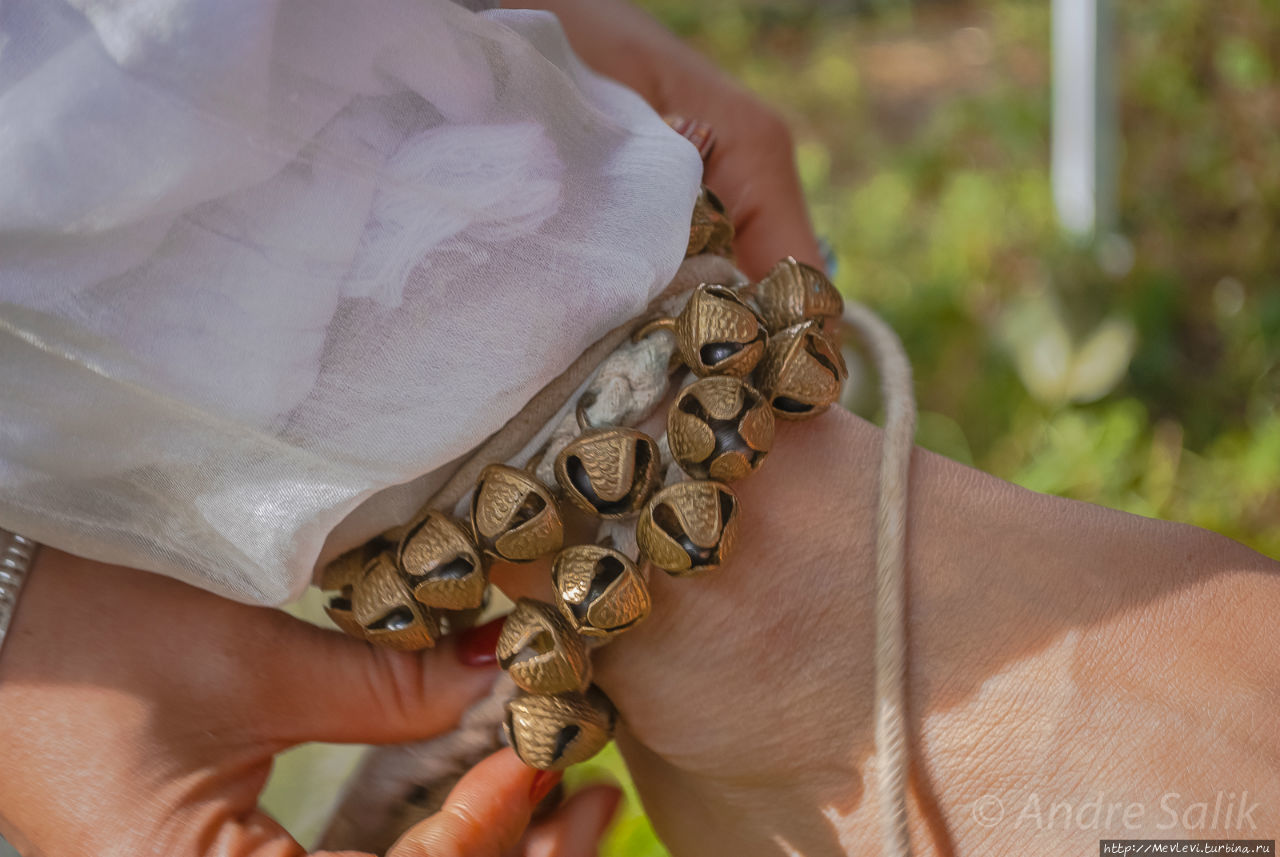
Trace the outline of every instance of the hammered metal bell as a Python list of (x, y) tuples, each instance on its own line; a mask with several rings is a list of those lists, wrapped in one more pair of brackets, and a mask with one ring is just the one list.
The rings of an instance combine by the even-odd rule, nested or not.
[(716, 569), (730, 553), (736, 537), (739, 514), (739, 505), (736, 496), (728, 486), (713, 481), (691, 480), (673, 484), (658, 492), (642, 512), (636, 527), (637, 543), (644, 554), (653, 564), (676, 576), (692, 576)]
[(501, 559), (513, 562), (526, 562), (553, 554), (562, 547), (564, 535), (563, 522), (557, 502), (549, 491), (528, 472), (502, 464), (491, 464), (481, 472), (471, 503), (471, 522), (474, 534), (484, 550)]
[(578, 633), (588, 637), (607, 638), (614, 636), (636, 624), (649, 614), (651, 600), (647, 584), (635, 562), (620, 552), (600, 545), (577, 545), (567, 547), (558, 554), (552, 565), (552, 579), (556, 592), (556, 606)]
[(612, 737), (616, 720), (616, 712), (611, 702), (597, 688), (593, 687), (586, 692), (555, 695), (520, 695), (508, 702), (503, 727), (508, 743), (526, 765), (541, 770), (561, 770), (590, 758), (604, 748)]
[(667, 433), (671, 453), (684, 471), (696, 479), (713, 479), (726, 482), (741, 478), (755, 471), (763, 462), (773, 442), (775, 423), (772, 411), (760, 393), (740, 379), (728, 377), (709, 377), (694, 382), (681, 391), (668, 412)]
[(788, 256), (776, 264), (772, 270), (754, 286), (757, 305), (768, 330), (773, 333), (802, 322), (840, 316), (843, 309), (843, 299), (828, 278), (821, 271)]
[(819, 414), (839, 398), (843, 382), (847, 376), (847, 369), (839, 349), (828, 337), (817, 322), (810, 321), (787, 328), (772, 337), (756, 378), (777, 417), (794, 420), (805, 419)]
[(435, 617), (430, 610), (415, 600), (407, 583), (401, 575), (390, 552), (384, 552), (375, 556), (366, 566), (364, 576), (353, 586), (350, 600), (352, 616), (363, 630), (363, 635), (369, 642), (392, 649), (415, 650), (431, 647), (440, 635), (440, 629)]
[(583, 640), (552, 605), (522, 597), (506, 619), (496, 645), (496, 654), (499, 664), (520, 688), (531, 693), (552, 694), (586, 689), (591, 679), (590, 661)]
[(369, 562), (379, 554), (395, 546), (383, 534), (375, 537), (368, 542), (344, 553), (327, 564), (321, 573), (320, 586), (322, 590), (335, 592), (329, 599), (324, 608), (325, 612), (338, 628), (349, 635), (361, 639), (365, 638), (364, 628), (356, 620), (353, 614), (351, 601), (355, 585), (364, 578)]
[(558, 455), (555, 464), (556, 478), (565, 495), (577, 506), (590, 514), (612, 519), (624, 517), (639, 510), (661, 484), (660, 454), (657, 442), (647, 435), (635, 429), (618, 427), (588, 431), (568, 444)]
[(725, 256), (731, 256), (734, 233), (732, 222), (727, 215), (724, 205), (715, 194), (703, 185), (695, 204), (691, 219), (690, 238), (685, 256), (693, 256), (702, 253), (708, 253)]
[(356, 620), (352, 612), (352, 598), (354, 586), (341, 587), (340, 592), (331, 596), (325, 605), (324, 610), (329, 619), (342, 631), (348, 635), (360, 639), (365, 639), (364, 629)]
[(677, 338), (677, 347), (682, 361), (698, 376), (723, 375), (743, 377), (750, 373), (763, 356), (767, 340), (767, 334), (757, 315), (734, 291), (722, 285), (702, 284), (693, 293), (672, 326)]
[(480, 607), (484, 602), (488, 581), (487, 563), (465, 530), (449, 516), (431, 509), (407, 529), (397, 548), (397, 562), (407, 579), (417, 600), (427, 606), (457, 611), (465, 611)]

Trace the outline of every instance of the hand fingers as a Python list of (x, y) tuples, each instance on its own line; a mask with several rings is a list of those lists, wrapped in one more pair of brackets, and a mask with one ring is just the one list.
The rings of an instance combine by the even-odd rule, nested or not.
[(466, 774), (453, 789), (440, 811), (406, 832), (388, 853), (386, 857), (487, 857), (502, 853), (519, 840), (529, 821), (533, 808), (558, 780), (560, 775), (534, 771), (523, 764), (510, 749), (504, 749), (486, 759)]
[(579, 791), (548, 818), (536, 824), (529, 829), (520, 845), (508, 853), (505, 857), (596, 857), (600, 841), (614, 818), (622, 797), (622, 792), (612, 785), (597, 785)]
[(427, 738), (451, 729), (468, 706), (484, 695), (497, 675), (496, 664), (467, 665), (457, 657), (456, 641), (447, 637), (434, 648), (420, 652), (401, 652), (378, 648), (335, 632), (326, 631), (279, 613), (263, 611), (260, 661), (247, 679), (246, 703), (258, 737), (288, 745), (310, 741), (341, 743), (397, 743)]
[(822, 269), (824, 261), (810, 222), (794, 159), (794, 149), (789, 132), (781, 120), (762, 110), (759, 122), (730, 129), (719, 140), (707, 166), (704, 181), (725, 203), (735, 227), (735, 249), (739, 266), (752, 280), (761, 277), (780, 259), (789, 255)]

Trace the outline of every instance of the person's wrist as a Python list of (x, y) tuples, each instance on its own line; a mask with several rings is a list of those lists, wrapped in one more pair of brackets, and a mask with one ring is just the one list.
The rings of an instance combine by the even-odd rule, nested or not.
[[(1236, 745), (1275, 759), (1275, 713), (1265, 705), (1277, 689), (1277, 647), (1266, 636), (1279, 604), (1273, 563), (1212, 534), (1030, 492), (921, 450), (913, 468), (910, 552), (910, 710), (914, 727), (911, 825), (921, 852), (949, 837), (978, 852), (1014, 842), (1012, 823), (984, 824), (985, 798), (1019, 800), (1032, 793), (1078, 799), (1084, 782), (1150, 801), (1200, 754), (1217, 752), (1212, 764), (1226, 772), (1244, 763), (1242, 754), (1218, 752), (1211, 723), (1190, 729), (1208, 694), (1229, 724), (1257, 724), (1266, 735), (1231, 734)], [(784, 431), (774, 460), (742, 488), (744, 510), (759, 510), (760, 519), (744, 521), (741, 550), (715, 578), (676, 585), (656, 576), (654, 616), (597, 658), (599, 681), (618, 703), (626, 725), (620, 740), (640, 783), (663, 782), (662, 794), (645, 793), (676, 853), (697, 853), (700, 830), (683, 822), (682, 806), (698, 805), (709, 819), (734, 817), (743, 855), (770, 834), (809, 844), (815, 854), (834, 853), (835, 841), (862, 842), (880, 835), (867, 785), (875, 764), (871, 745), (872, 549), (878, 430), (843, 413)], [(1189, 634), (1202, 613), (1220, 620), (1232, 610), (1251, 632)], [(679, 688), (712, 688), (705, 706), (682, 707)], [(725, 650), (750, 660), (738, 672)], [(815, 824), (815, 806), (835, 810)], [(738, 768), (717, 763), (727, 756), (745, 761)], [(1148, 732), (1137, 742), (1134, 721)], [(1256, 771), (1249, 783), (1269, 781)]]
[[(737, 486), (744, 512), (739, 545), (723, 568), (703, 579), (672, 581), (659, 572), (652, 573), (653, 612), (646, 622), (596, 655), (597, 681), (618, 705), (623, 723), (619, 741), (673, 854), (704, 853), (710, 836), (725, 853), (772, 854), (767, 831), (782, 832), (803, 853), (828, 854), (830, 824), (817, 815), (819, 807), (850, 805), (860, 789), (859, 767), (870, 748), (873, 623), (871, 566), (879, 430), (847, 413), (831, 413), (809, 423), (783, 425), (762, 471)], [(681, 806), (701, 807), (694, 821)], [(721, 839), (736, 837), (732, 850)]]
[[(1274, 564), (1228, 540), (1204, 531), (1025, 491), (947, 462), (963, 504), (940, 503), (913, 520), (911, 708), (917, 727), (913, 838), (921, 843), (942, 827), (960, 852), (987, 853), (1095, 844), (1100, 835), (1169, 837), (1160, 800), (1177, 791), (1183, 804), (1214, 800), (1219, 790), (1258, 793), (1275, 786), (1275, 771), (1256, 761), (1280, 758), (1276, 712), (1277, 650), (1268, 630), (1280, 606), (1280, 583)], [(1089, 801), (1141, 810), (1133, 827), (1113, 812), (1113, 824), (1046, 823), (1050, 805), (1080, 809)], [(948, 493), (917, 485), (921, 493), (941, 499)]]

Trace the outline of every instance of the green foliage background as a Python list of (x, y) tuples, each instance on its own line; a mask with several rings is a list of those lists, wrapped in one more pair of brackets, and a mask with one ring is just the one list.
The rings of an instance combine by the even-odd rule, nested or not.
[[(922, 445), (1031, 488), (1217, 530), (1273, 556), (1280, 556), (1280, 197), (1280, 1), (1117, 1), (1116, 40), (1121, 133), (1118, 235), (1081, 247), (1056, 230), (1049, 185), (1050, 11), (1048, 2), (927, 3), (753, 0), (641, 0), (654, 14), (779, 109), (794, 128), (799, 164), (818, 229), (835, 247), (840, 289), (882, 313), (902, 335), (916, 371)], [(607, 857), (658, 857), (665, 853), (632, 803), (602, 852)], [(612, 751), (575, 778), (622, 772)]]

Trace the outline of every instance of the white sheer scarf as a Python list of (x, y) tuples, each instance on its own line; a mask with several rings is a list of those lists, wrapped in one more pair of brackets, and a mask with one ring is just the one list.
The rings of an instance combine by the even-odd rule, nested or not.
[(10, 0), (0, 5), (0, 526), (86, 556), (161, 572), (242, 601), (278, 604), (300, 593), (329, 538), (329, 554), (409, 515), (442, 467), (494, 432), (595, 339), (641, 309), (674, 273), (683, 253), (700, 171), (699, 156), (633, 93), (590, 73), (572, 55), (554, 17), (538, 12), (471, 9), (440, 0)]

